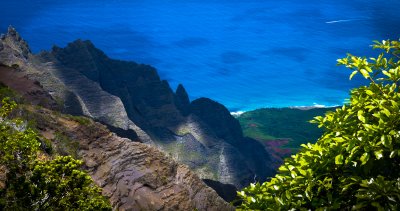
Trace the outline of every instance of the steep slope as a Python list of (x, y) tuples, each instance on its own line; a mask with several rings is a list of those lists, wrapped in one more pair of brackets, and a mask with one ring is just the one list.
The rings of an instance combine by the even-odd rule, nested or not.
[(56, 138), (52, 135), (61, 133), (72, 142), (76, 141), (80, 144), (77, 149), (77, 154), (82, 158), (85, 163), (87, 170), (98, 185), (103, 188), (103, 194), (109, 197), (114, 208), (118, 210), (226, 210), (232, 210), (232, 207), (222, 200), (215, 191), (208, 187), (186, 166), (179, 164), (167, 157), (161, 152), (149, 146), (123, 138), (119, 137), (107, 130), (105, 126), (92, 122), (86, 125), (82, 125), (75, 121), (61, 116), (57, 116), (45, 110), (41, 110), (40, 114), (49, 121), (41, 121), (39, 127), (44, 128), (43, 134), (51, 140)]
[(19, 93), (23, 94), (21, 98), (25, 99), (34, 105), (38, 105), (54, 110), (60, 110), (61, 108), (53, 98), (43, 88), (38, 81), (34, 81), (29, 79), (25, 74), (21, 72), (16, 68), (14, 68), (3, 65), (0, 64), (0, 83), (12, 89)]
[[(257, 179), (262, 181), (274, 173), (271, 156), (253, 139), (245, 139), (242, 134), (239, 123), (232, 117), (224, 106), (205, 98), (200, 99), (190, 103), (187, 93), (182, 85), (178, 86), (176, 93), (172, 91), (167, 81), (161, 80), (155, 69), (151, 66), (129, 62), (110, 59), (89, 41), (78, 40), (63, 48), (55, 47), (49, 52), (42, 52), (37, 55), (31, 54), (27, 45), (11, 27), (8, 33), (1, 39), (0, 62), (9, 66), (18, 64), (23, 72), (30, 78), (38, 81), (43, 87), (62, 106), (65, 113), (82, 114), (91, 117), (108, 125), (110, 129), (122, 136), (155, 146), (165, 152), (174, 159), (187, 165), (202, 178), (216, 180), (225, 184), (232, 184), (240, 188)], [(16, 55), (15, 57), (8, 56), (9, 54)]]
[[(23, 74), (15, 68), (0, 66), (0, 83), (8, 85), (23, 97), (19, 102), (25, 102), (16, 114), (22, 118), (30, 121), (30, 125), (34, 127), (45, 139), (40, 138), (42, 148), (52, 156), (57, 154), (74, 156), (84, 161), (85, 168), (94, 180), (103, 190), (103, 195), (109, 197), (114, 210), (233, 210), (233, 208), (219, 197), (215, 191), (205, 185), (198, 176), (193, 173), (187, 166), (177, 163), (160, 151), (142, 143), (134, 142), (128, 139), (119, 137), (107, 129), (104, 125), (95, 122), (88, 118), (66, 115), (38, 106), (43, 105), (49, 107), (53, 106), (53, 98), (46, 93), (40, 85), (26, 77), (2, 77), (11, 75), (19, 76)], [(4, 184), (4, 171), (0, 168), (0, 189)], [(0, 100), (3, 96), (5, 88), (0, 85)], [(12, 97), (18, 99), (21, 97)]]
[(133, 130), (135, 135), (140, 137), (142, 142), (152, 142), (147, 134), (138, 127), (129, 119), (122, 102), (119, 98), (103, 91), (99, 85), (76, 72), (75, 70), (66, 68), (58, 64), (57, 60), (51, 58), (51, 55), (46, 54), (39, 57), (32, 54), (28, 45), (12, 27), (9, 27), (7, 34), (2, 36), (0, 40), (0, 63), (9, 66), (18, 66), (21, 71), (29, 78), (40, 83), (43, 88), (48, 92), (59, 105), (65, 113), (80, 115), (83, 114), (96, 119), (114, 127), (120, 128), (124, 130)]
[(65, 66), (77, 70), (88, 78), (96, 82), (106, 91), (114, 95), (119, 96), (126, 106), (127, 112), (130, 118), (144, 129), (154, 127), (164, 127), (173, 126), (182, 120), (181, 115), (174, 102), (174, 94), (166, 81), (161, 81), (156, 71), (152, 66), (137, 64), (133, 62), (128, 62), (109, 59), (103, 52), (98, 49), (89, 41), (84, 41), (78, 40), (63, 48), (54, 47), (50, 53)]

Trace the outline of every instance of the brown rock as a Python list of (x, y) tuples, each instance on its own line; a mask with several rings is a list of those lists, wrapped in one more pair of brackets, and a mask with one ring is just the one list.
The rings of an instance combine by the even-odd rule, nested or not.
[(43, 89), (37, 81), (33, 81), (27, 78), (25, 74), (17, 70), (19, 69), (4, 66), (0, 66), (0, 83), (2, 83), (18, 93), (28, 101), (34, 105), (38, 105), (43, 106), (50, 109), (57, 110), (61, 109), (57, 104), (55, 100)]
[(121, 138), (112, 133), (103, 125), (93, 122), (87, 125), (81, 125), (66, 117), (58, 116), (47, 110), (43, 109), (36, 115), (44, 116), (38, 126), (41, 128), (46, 128), (45, 133), (49, 133), (49, 131), (56, 131), (79, 143), (78, 154), (85, 163), (85, 167), (97, 184), (103, 188), (103, 194), (109, 197), (113, 207), (116, 210), (219, 210), (234, 210), (234, 208), (217, 195), (215, 191), (204, 184), (200, 178), (190, 170), (187, 166), (177, 163), (163, 153), (156, 149), (144, 144), (130, 141), (129, 139)]

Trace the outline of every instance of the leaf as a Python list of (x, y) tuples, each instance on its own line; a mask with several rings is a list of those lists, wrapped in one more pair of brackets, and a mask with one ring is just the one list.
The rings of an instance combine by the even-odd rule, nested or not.
[(392, 100), (391, 103), (394, 109), (395, 110), (399, 110), (398, 103), (396, 101)]
[(301, 175), (306, 176), (307, 175), (307, 171), (300, 169), (298, 169)]
[(335, 164), (339, 165), (343, 164), (343, 159), (344, 159), (342, 154), (340, 154), (336, 156), (335, 159)]
[(386, 135), (382, 135), (381, 138), (381, 143), (386, 147), (390, 147), (391, 143), (391, 139), (387, 138), (387, 136)]
[(390, 111), (388, 109), (384, 108), (383, 111), (384, 114), (388, 117), (392, 116), (391, 115)]
[(365, 152), (360, 158), (360, 161), (363, 163), (360, 165), (363, 165), (367, 163), (369, 159), (370, 155), (369, 157), (369, 153)]
[(374, 152), (375, 156), (378, 160), (382, 158), (383, 156), (383, 150), (378, 150), (380, 151), (376, 151)]
[(289, 192), (291, 191), (286, 190), (285, 192), (286, 198), (290, 200), (292, 197), (291, 193)]
[(373, 93), (371, 90), (367, 90), (365, 91), (367, 95), (372, 96), (374, 95), (374, 91)]
[(374, 125), (368, 124), (363, 124), (363, 125), (367, 131), (372, 131), (376, 130), (376, 126), (375, 128)]
[(346, 140), (342, 137), (336, 137), (332, 139), (334, 140), (334, 141), (338, 143), (344, 142)]
[(365, 69), (361, 69), (359, 70), (360, 72), (364, 77), (365, 78), (367, 79), (371, 77), (370, 76), (367, 70)]
[(275, 199), (279, 204), (284, 205), (283, 201), (278, 197), (275, 197)]
[(349, 77), (349, 81), (350, 80), (359, 72), (356, 70), (352, 72)]
[(390, 78), (391, 76), (391, 74), (390, 73), (386, 71), (382, 71), (383, 74)]
[(385, 210), (384, 207), (383, 207), (377, 202), (372, 202), (371, 205), (377, 208), (378, 211), (382, 211)]
[(364, 116), (363, 117), (364, 113), (363, 110), (359, 110), (357, 113), (357, 116), (360, 121), (364, 123), (366, 122), (366, 120)]
[(287, 167), (283, 165), (279, 167), (279, 171), (283, 172), (287, 172), (289, 170), (286, 168)]

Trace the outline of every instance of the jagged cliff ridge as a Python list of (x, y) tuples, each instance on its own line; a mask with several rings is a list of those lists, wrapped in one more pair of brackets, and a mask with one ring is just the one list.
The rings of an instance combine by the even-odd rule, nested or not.
[[(51, 154), (71, 155), (84, 161), (86, 169), (95, 181), (103, 190), (103, 195), (109, 197), (114, 210), (233, 210), (233, 207), (220, 198), (215, 191), (205, 185), (198, 176), (184, 165), (177, 163), (155, 148), (142, 143), (134, 142), (128, 139), (119, 137), (107, 129), (104, 125), (94, 122), (88, 118), (66, 115), (48, 109), (57, 109), (55, 100), (37, 82), (25, 77), (19, 68), (0, 65), (0, 83), (1, 93), (3, 97), (4, 84), (23, 97), (15, 97), (22, 106), (16, 114), (29, 121), (35, 123), (30, 125), (49, 141), (40, 138), (42, 150)], [(4, 169), (0, 169), (0, 188), (4, 187), (5, 176)]]
[(186, 164), (202, 178), (207, 179), (217, 180), (223, 183), (232, 184), (239, 188), (257, 179), (264, 180), (273, 174), (270, 156), (257, 141), (243, 137), (239, 123), (232, 117), (224, 106), (207, 98), (200, 98), (190, 103), (187, 93), (181, 84), (174, 93), (170, 88), (168, 82), (161, 80), (155, 69), (150, 66), (129, 62), (114, 60), (109, 58), (89, 41), (78, 40), (63, 48), (55, 47), (49, 52), (42, 52), (37, 55), (33, 55), (26, 44), (14, 30), (10, 28), (8, 34), (2, 37), (0, 47), (0, 63), (8, 65), (18, 64), (23, 71), (32, 79), (37, 80), (43, 87), (59, 104), (65, 113), (83, 114), (109, 125), (111, 129), (121, 135), (157, 147), (178, 161)]

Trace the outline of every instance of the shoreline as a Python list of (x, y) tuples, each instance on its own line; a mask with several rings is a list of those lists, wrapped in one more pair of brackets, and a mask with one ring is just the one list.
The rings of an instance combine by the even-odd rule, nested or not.
[(307, 106), (295, 106), (277, 107), (262, 107), (250, 110), (246, 110), (230, 111), (230, 114), (235, 117), (238, 117), (247, 112), (249, 112), (261, 109), (295, 109), (304, 111), (314, 109), (333, 108), (340, 107), (344, 105), (335, 105), (329, 106), (318, 104), (313, 104), (315, 105)]

